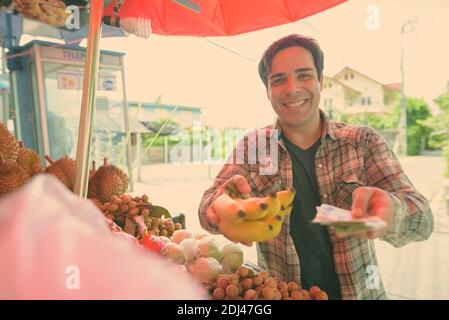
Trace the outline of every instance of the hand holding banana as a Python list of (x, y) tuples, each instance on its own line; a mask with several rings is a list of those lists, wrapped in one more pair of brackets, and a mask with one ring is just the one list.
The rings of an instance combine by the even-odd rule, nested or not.
[[(295, 197), (295, 190), (289, 189), (278, 192), (265, 197), (252, 197), (248, 198), (245, 194), (249, 193), (249, 186), (245, 178), (237, 175), (232, 178), (224, 186), (221, 194), (214, 202), (208, 216), (215, 220), (218, 225), (220, 232), (226, 237), (232, 241), (240, 242), (249, 246), (253, 241), (260, 242), (270, 240), (277, 236), (281, 230), (285, 215), (290, 214), (294, 197)], [(242, 193), (242, 189), (248, 192)]]

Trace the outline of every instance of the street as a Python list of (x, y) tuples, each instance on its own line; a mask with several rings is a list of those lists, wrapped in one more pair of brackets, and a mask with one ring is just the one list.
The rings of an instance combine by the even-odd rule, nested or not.
[[(377, 240), (375, 242), (381, 275), (385, 288), (390, 299), (449, 299), (449, 257), (448, 253), (449, 243), (449, 217), (446, 213), (443, 195), (444, 172), (445, 164), (443, 157), (436, 155), (425, 155), (400, 158), (404, 170), (418, 191), (424, 194), (431, 204), (435, 220), (434, 234), (427, 241), (409, 244), (401, 248), (395, 248), (387, 243)], [(197, 216), (198, 205), (205, 190), (212, 184), (212, 180), (220, 169), (222, 164), (207, 165), (206, 164), (161, 164), (142, 167), (142, 174), (143, 182), (135, 183), (135, 194), (147, 193), (153, 204), (164, 206), (174, 215), (184, 212), (188, 230), (194, 233), (206, 233), (200, 226)], [(257, 262), (255, 247), (244, 247), (245, 261)], [(226, 239), (219, 235), (215, 237), (220, 245), (227, 243)]]

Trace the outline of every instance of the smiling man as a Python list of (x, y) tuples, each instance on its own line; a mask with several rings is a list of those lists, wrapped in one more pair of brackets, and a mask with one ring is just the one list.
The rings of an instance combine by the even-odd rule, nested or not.
[[(320, 95), (323, 85), (324, 56), (316, 40), (298, 35), (290, 35), (275, 42), (265, 52), (259, 64), (259, 74), (267, 90), (267, 95), (278, 118), (275, 124), (249, 134), (257, 139), (246, 138), (240, 142), (215, 180), (212, 187), (206, 190), (199, 207), (199, 217), (202, 227), (212, 233), (220, 233), (217, 227), (218, 219), (214, 209), (214, 200), (224, 192), (249, 193), (254, 196), (264, 196), (288, 187), (294, 187), (296, 192), (291, 215), (286, 217), (280, 234), (273, 240), (257, 243), (258, 264), (277, 278), (287, 281), (298, 281), (306, 290), (315, 284), (328, 293), (330, 299), (386, 299), (379, 273), (373, 239), (378, 238), (398, 247), (413, 241), (427, 240), (433, 230), (433, 217), (428, 202), (414, 187), (403, 171), (400, 163), (383, 138), (374, 130), (366, 126), (357, 126), (331, 121), (319, 107)], [(337, 237), (333, 228), (310, 223), (316, 213), (316, 207), (324, 203), (350, 210), (354, 217), (377, 216), (386, 222), (387, 228), (380, 233), (362, 233), (341, 238)], [(261, 174), (262, 163), (249, 161), (254, 151), (250, 141), (267, 139), (267, 146), (274, 136), (280, 152), (268, 156), (276, 158), (277, 170), (269, 174)], [(243, 162), (234, 161), (240, 150), (244, 151)]]

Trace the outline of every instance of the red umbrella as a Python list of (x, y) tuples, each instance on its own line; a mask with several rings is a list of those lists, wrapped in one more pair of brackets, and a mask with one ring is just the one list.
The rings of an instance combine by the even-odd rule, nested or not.
[[(327, 9), (346, 1), (347, 0), (150, 0), (128, 0), (122, 4), (119, 14), (120, 18), (133, 17), (142, 17), (150, 19), (153, 33), (165, 35), (208, 36), (218, 36), (235, 35), (293, 22)], [(105, 9), (104, 15), (109, 16), (113, 15), (114, 1)]]
[[(91, 0), (90, 5), (91, 11), (90, 16), (88, 40), (83, 87), (83, 92), (77, 153), (77, 175), (75, 183), (75, 192), (84, 198), (87, 194), (89, 161), (92, 126), (92, 113), (94, 109), (95, 101), (96, 80), (98, 72), (99, 56), (99, 43), (101, 32), (101, 22), (104, 16), (114, 17), (109, 21), (116, 20), (117, 15), (124, 22), (125, 18), (134, 18), (135, 25), (140, 24), (139, 18), (150, 19), (152, 32), (165, 35), (204, 36), (217, 36), (234, 35), (289, 23), (322, 11), (346, 1), (347, 0), (126, 0), (114, 0), (103, 10), (104, 0)], [(148, 30), (139, 31), (138, 26), (137, 33), (148, 35)], [(125, 128), (129, 126), (125, 116)], [(130, 167), (130, 159), (128, 159), (128, 167)]]

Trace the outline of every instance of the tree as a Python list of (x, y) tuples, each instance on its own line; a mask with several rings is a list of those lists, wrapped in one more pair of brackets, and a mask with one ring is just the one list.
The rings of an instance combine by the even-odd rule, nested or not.
[(355, 115), (343, 114), (340, 117), (340, 121), (351, 124), (362, 124), (367, 125), (378, 130), (396, 128), (399, 122), (399, 115), (400, 113), (395, 110), (391, 113), (387, 114), (375, 114), (366, 112)]
[(432, 116), (429, 108), (427, 104), (423, 99), (419, 99), (407, 97), (406, 99), (407, 111), (407, 127), (415, 125), (422, 125), (422, 122)]
[(408, 97), (406, 98), (407, 112), (407, 155), (419, 155), (424, 141), (424, 146), (427, 146), (430, 135), (432, 131), (431, 127), (427, 125), (426, 121), (432, 117), (430, 110), (426, 102), (422, 99)]
[(449, 176), (449, 80), (446, 86), (446, 91), (433, 100), (439, 107), (439, 114), (432, 120), (431, 124), (434, 129), (432, 142), (438, 147), (444, 150), (444, 154), (446, 159), (447, 166), (446, 167), (446, 176)]
[[(423, 140), (426, 146), (432, 131), (432, 128), (427, 122), (433, 117), (426, 102), (422, 99), (407, 97), (406, 99), (407, 113), (407, 130), (408, 146), (407, 155), (416, 155), (420, 153)], [(401, 106), (399, 102), (390, 113), (384, 114), (361, 113), (357, 115), (352, 115), (342, 114), (340, 117), (341, 121), (351, 124), (365, 124), (378, 130), (391, 129), (396, 129), (399, 125), (401, 110)]]
[(447, 114), (449, 113), (449, 79), (446, 85), (446, 92), (442, 93), (441, 95), (434, 99), (434, 102), (439, 106), (441, 111)]

